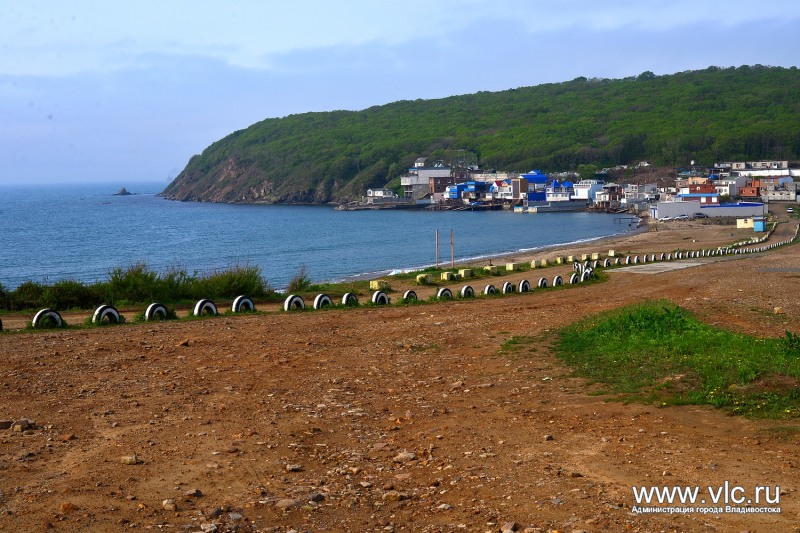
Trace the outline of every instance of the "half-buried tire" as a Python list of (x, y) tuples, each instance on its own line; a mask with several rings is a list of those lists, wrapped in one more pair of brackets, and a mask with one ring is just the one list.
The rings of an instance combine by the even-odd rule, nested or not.
[(378, 290), (373, 293), (371, 300), (373, 304), (380, 305), (387, 305), (391, 302), (385, 292)]
[(461, 288), (460, 293), (460, 297), (463, 298), (470, 298), (474, 297), (474, 291), (472, 287), (468, 285), (466, 285)]
[(164, 320), (168, 319), (169, 315), (167, 309), (163, 304), (157, 303), (152, 303), (145, 309), (145, 320), (149, 321), (156, 320)]
[(193, 310), (193, 315), (196, 316), (210, 315), (213, 316), (218, 314), (217, 308), (214, 302), (208, 299), (200, 299), (196, 304)]
[(439, 299), (453, 299), (453, 296), (452, 292), (449, 288), (443, 287), (438, 290), (437, 293), (436, 297)]
[(244, 295), (240, 295), (234, 299), (233, 303), (231, 308), (232, 312), (237, 313), (245, 311), (255, 311), (255, 306), (252, 300), (248, 296)]
[(117, 309), (110, 305), (101, 305), (94, 311), (92, 318), (92, 323), (97, 324), (101, 324), (105, 321), (115, 324), (120, 324), (121, 318)]
[(56, 311), (49, 308), (45, 308), (36, 313), (32, 321), (33, 328), (42, 328), (53, 327), (57, 328), (63, 326), (63, 320), (60, 314)]
[(305, 304), (303, 298), (297, 295), (291, 294), (285, 299), (283, 308), (286, 312), (294, 310), (305, 310)]
[(328, 294), (318, 294), (315, 298), (313, 304), (313, 308), (316, 310), (322, 309), (324, 307), (328, 306), (332, 306), (332, 301)]
[(490, 284), (488, 284), (484, 289), (483, 294), (485, 295), (489, 295), (496, 294), (497, 291), (494, 285)]
[(359, 306), (358, 297), (353, 293), (347, 293), (343, 294), (342, 301), (342, 305), (349, 307)]
[(408, 290), (404, 293), (403, 297), (403, 301), (406, 303), (414, 302), (418, 300), (416, 292), (413, 290)]

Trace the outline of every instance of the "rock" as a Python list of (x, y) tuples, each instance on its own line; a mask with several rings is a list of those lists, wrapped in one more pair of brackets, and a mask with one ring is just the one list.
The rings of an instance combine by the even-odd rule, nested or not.
[(287, 464), (285, 467), (287, 472), (299, 472), (303, 470), (303, 469), (302, 465), (296, 464)]
[(200, 489), (195, 488), (187, 491), (183, 494), (188, 497), (198, 497), (202, 496), (202, 493)]
[(3, 430), (11, 428), (14, 422), (11, 420), (0, 420), (0, 429), (4, 429)]
[(374, 485), (370, 482), (366, 481), (363, 481), (359, 483), (362, 488), (370, 488)]
[(164, 499), (162, 502), (162, 508), (169, 511), (176, 511), (177, 507), (173, 499)]
[(64, 502), (59, 505), (59, 510), (61, 514), (67, 514), (74, 511), (78, 510), (78, 507), (74, 504), (70, 502)]
[(409, 499), (409, 497), (407, 493), (396, 491), (398, 490), (390, 490), (383, 494), (382, 500), (387, 501), (401, 501)]
[(779, 315), (783, 314), (785, 313), (782, 307), (774, 307), (773, 312), (774, 314)]
[(224, 511), (223, 510), (222, 508), (214, 508), (207, 512), (205, 516), (207, 517), (205, 518), (212, 520), (220, 517)]
[(275, 504), (276, 507), (283, 510), (288, 510), (301, 504), (300, 500), (287, 498), (285, 499), (278, 500)]
[(203, 533), (215, 533), (218, 531), (218, 527), (216, 524), (210, 523), (204, 523), (200, 525), (200, 528)]
[(120, 457), (120, 463), (129, 465), (133, 465), (140, 464), (142, 461), (138, 458), (136, 454), (125, 456)]
[(125, 187), (121, 187), (117, 192), (112, 195), (117, 196), (123, 196), (132, 195), (132, 193), (128, 191)]
[(572, 473), (571, 471), (570, 477), (574, 478), (578, 478), (583, 477), (583, 474), (579, 472), (573, 471)]
[(73, 434), (64, 434), (59, 436), (59, 439), (65, 442), (69, 441), (77, 439), (75, 438), (77, 437)]
[(183, 339), (179, 344), (179, 346), (184, 347), (188, 347), (190, 344), (190, 340), (188, 339)]
[(243, 515), (239, 513), (233, 512), (229, 512), (228, 517), (233, 521), (238, 521), (243, 519)]
[(414, 453), (403, 451), (396, 455), (393, 459), (394, 462), (399, 463), (405, 463), (416, 459), (416, 455)]
[(501, 525), (501, 532), (504, 533), (512, 533), (518, 530), (520, 526), (515, 522), (507, 522)]
[(545, 434), (543, 437), (544, 440), (546, 441), (550, 441), (554, 440), (554, 439), (553, 435), (549, 434)]
[(324, 501), (325, 497), (324, 494), (320, 493), (312, 493), (309, 499), (314, 502), (318, 503)]
[(437, 509), (440, 510), (444, 511), (452, 509), (452, 506), (448, 504), (445, 503), (438, 506)]

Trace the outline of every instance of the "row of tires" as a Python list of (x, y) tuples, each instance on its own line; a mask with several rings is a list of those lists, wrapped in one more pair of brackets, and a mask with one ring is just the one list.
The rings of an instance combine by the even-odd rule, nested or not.
[[(793, 238), (761, 246), (746, 248), (729, 247), (704, 250), (631, 256), (612, 258), (574, 263), (574, 272), (569, 278), (568, 283), (573, 284), (585, 281), (592, 277), (595, 268), (692, 258), (696, 258), (764, 252), (794, 242), (800, 231), (798, 224)], [(91, 322), (95, 324), (110, 323), (119, 323), (123, 320), (117, 309), (110, 305), (101, 305), (94, 311)], [(47, 308), (37, 312), (32, 321), (33, 328), (46, 324), (61, 328), (64, 320), (58, 311)], [(532, 289), (529, 280), (522, 280), (516, 285), (506, 281), (500, 289), (491, 284), (486, 285), (483, 290), (484, 296), (499, 293), (528, 292)], [(214, 302), (208, 299), (200, 299), (193, 308), (193, 316), (218, 315), (218, 309)], [(169, 313), (167, 307), (159, 303), (152, 303), (146, 309), (144, 315), (145, 320), (149, 321), (168, 318)], [(254, 303), (247, 295), (240, 295), (232, 302), (231, 311), (237, 313), (256, 310)], [(285, 299), (283, 306), (284, 311), (301, 310), (306, 308), (305, 302), (301, 296), (292, 294)], [(312, 308), (317, 309), (335, 305), (332, 298), (326, 294), (319, 294), (314, 299)], [(376, 305), (387, 305), (392, 301), (384, 291), (378, 290), (371, 295), (371, 302)], [(345, 293), (341, 300), (341, 305), (348, 307), (359, 306), (359, 301), (355, 293)], [(440, 288), (435, 298), (444, 300), (455, 298), (450, 288)], [(475, 291), (470, 285), (464, 285), (458, 293), (461, 298), (475, 297)], [(413, 290), (409, 290), (404, 293), (402, 301), (406, 303), (417, 301), (417, 293)], [(560, 286), (564, 284), (563, 278), (558, 275), (553, 278), (552, 286)], [(538, 288), (548, 288), (548, 280), (542, 276), (537, 283)], [(4, 328), (0, 319), (0, 332)]]
[[(532, 284), (527, 280), (522, 280), (517, 285), (507, 281), (499, 288), (491, 284), (486, 285), (482, 291), (483, 295), (502, 294), (508, 294), (516, 292), (528, 292), (532, 290)], [(300, 295), (292, 294), (285, 299), (283, 306), (284, 311), (302, 310), (307, 308), (304, 300)], [(568, 279), (569, 284), (575, 284), (587, 280), (593, 276), (592, 266), (572, 274)], [(387, 305), (391, 303), (390, 297), (383, 290), (375, 290), (372, 295), (370, 300), (373, 305)], [(326, 294), (318, 294), (313, 301), (313, 309), (320, 309), (334, 305), (332, 298)], [(359, 306), (359, 301), (355, 294), (347, 293), (342, 297), (341, 305), (348, 307)], [(455, 297), (453, 291), (445, 286), (437, 290), (436, 298), (442, 300), (449, 300)], [(476, 295), (475, 289), (469, 285), (464, 285), (457, 294), (462, 298), (470, 298)], [(403, 294), (402, 303), (411, 303), (419, 300), (416, 291), (408, 290)], [(562, 286), (565, 282), (561, 275), (556, 275), (552, 281), (552, 286)], [(547, 288), (549, 284), (547, 278), (541, 277), (535, 285), (539, 288)]]
[[(45, 326), (56, 327), (62, 327), (64, 323), (62, 316), (57, 310), (46, 308), (37, 312), (32, 319), (32, 326), (36, 328)], [(91, 323), (100, 325), (104, 323), (119, 324), (123, 320), (118, 310), (113, 306), (104, 304), (98, 307), (93, 313)], [(145, 320), (150, 321), (169, 318), (169, 311), (165, 305), (158, 303), (152, 303), (145, 309), (144, 316)], [(218, 315), (218, 309), (215, 303), (208, 299), (201, 299), (194, 305), (193, 316)], [(232, 312), (237, 313), (248, 311), (255, 311), (254, 302), (248, 296), (242, 295), (234, 299), (231, 308)], [(2, 324), (0, 320), (0, 331), (2, 331)]]

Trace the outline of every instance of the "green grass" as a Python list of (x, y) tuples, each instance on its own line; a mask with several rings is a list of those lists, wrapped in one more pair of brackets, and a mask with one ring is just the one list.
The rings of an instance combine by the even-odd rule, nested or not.
[(724, 408), (733, 413), (754, 416), (778, 418), (800, 418), (800, 337), (789, 332), (784, 338), (758, 338), (713, 327), (699, 321), (684, 309), (668, 302), (653, 302), (628, 307), (588, 318), (561, 330), (555, 343), (556, 353), (574, 369), (575, 374), (602, 385), (607, 393), (618, 394), (623, 400), (642, 400), (666, 405), (689, 404), (706, 404)]

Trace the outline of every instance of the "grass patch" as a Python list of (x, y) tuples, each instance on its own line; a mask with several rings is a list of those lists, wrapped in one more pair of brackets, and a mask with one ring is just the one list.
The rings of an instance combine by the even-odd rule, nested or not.
[(619, 394), (623, 400), (636, 400), (660, 403), (664, 405), (691, 404), (706, 404), (727, 409), (732, 413), (771, 418), (800, 418), (800, 338), (791, 332), (779, 339), (762, 339), (709, 326), (699, 321), (684, 309), (669, 302), (652, 302), (628, 307), (588, 318), (561, 330), (555, 343), (556, 353), (574, 369), (575, 374), (604, 385), (608, 393)]

